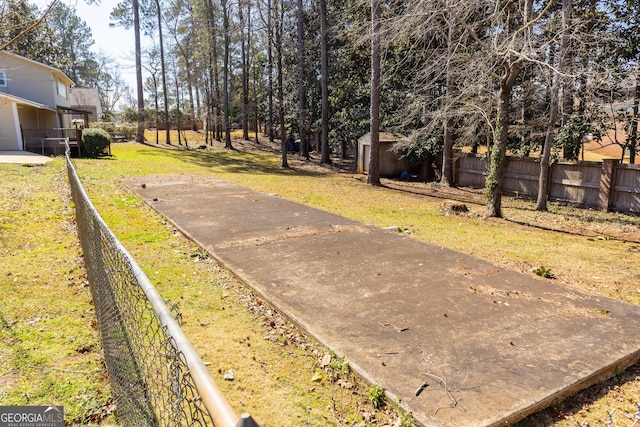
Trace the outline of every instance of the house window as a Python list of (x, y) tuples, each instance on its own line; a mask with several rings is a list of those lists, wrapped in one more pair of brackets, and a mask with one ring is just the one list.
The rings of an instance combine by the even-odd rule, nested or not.
[(0, 87), (7, 87), (7, 83), (6, 70), (0, 70)]
[(67, 92), (66, 87), (64, 83), (58, 80), (57, 81), (57, 89), (58, 95), (59, 95), (64, 98), (67, 98)]

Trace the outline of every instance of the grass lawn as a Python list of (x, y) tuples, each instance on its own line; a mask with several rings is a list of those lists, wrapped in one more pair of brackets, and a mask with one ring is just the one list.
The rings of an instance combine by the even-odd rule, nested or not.
[(64, 164), (59, 158), (45, 167), (28, 167), (0, 164), (0, 401), (0, 405), (65, 405), (65, 418), (70, 424), (81, 425), (96, 422), (108, 424), (113, 422), (109, 388), (106, 378), (98, 333), (93, 327), (95, 317), (75, 227), (75, 213), (71, 204)]
[[(180, 150), (133, 144), (112, 144), (113, 158), (76, 161), (78, 175), (102, 216), (164, 296), (178, 303), (183, 314), (185, 331), (216, 379), (232, 368), (236, 373), (236, 381), (218, 383), (239, 412), (250, 412), (263, 426), (334, 425), (371, 425), (375, 416), (378, 425), (409, 424), (404, 414), (374, 409), (368, 397), (373, 390), (347, 374), (345, 363), (305, 337), (255, 297), (241, 284), (119, 183), (123, 176), (168, 173), (185, 173), (211, 176), (376, 226), (397, 226), (411, 232), (412, 237), (481, 257), (496, 264), (532, 274), (531, 269), (543, 266), (554, 274), (557, 281), (584, 292), (605, 295), (636, 304), (640, 303), (640, 218), (550, 205), (550, 213), (536, 212), (530, 202), (506, 198), (503, 219), (482, 219), (483, 205), (474, 192), (467, 203), (472, 212), (466, 216), (444, 215), (436, 187), (422, 186), (423, 194), (412, 187), (403, 191), (365, 186), (363, 176), (324, 169), (312, 163), (290, 158), (292, 169), (281, 170), (279, 155), (262, 151)], [(4, 297), (0, 302), (0, 404), (63, 404), (70, 420), (82, 425), (93, 419), (103, 424), (114, 423), (100, 355), (99, 340), (91, 325), (94, 320), (75, 231), (62, 159), (57, 159), (47, 165), (30, 168), (0, 164), (0, 249), (3, 261), (0, 267), (0, 286)], [(607, 410), (617, 409), (617, 414), (634, 414), (640, 401), (640, 370), (637, 366), (614, 378), (525, 421), (523, 425), (573, 425), (584, 420), (606, 420)]]

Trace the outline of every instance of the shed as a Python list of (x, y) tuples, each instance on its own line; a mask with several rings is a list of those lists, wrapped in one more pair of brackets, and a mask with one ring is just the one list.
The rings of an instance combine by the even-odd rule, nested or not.
[[(404, 171), (409, 170), (409, 162), (405, 159), (399, 158), (397, 154), (392, 151), (393, 145), (406, 136), (393, 133), (379, 133), (380, 149), (380, 168), (379, 172), (382, 177), (398, 176)], [(369, 167), (371, 151), (371, 134), (368, 133), (358, 139), (358, 172), (367, 174)]]

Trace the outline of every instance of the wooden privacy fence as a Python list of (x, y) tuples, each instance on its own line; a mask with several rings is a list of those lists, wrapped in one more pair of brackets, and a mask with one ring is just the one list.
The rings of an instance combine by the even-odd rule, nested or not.
[[(624, 164), (615, 159), (608, 159), (602, 162), (557, 163), (551, 166), (549, 196), (550, 200), (574, 204), (583, 207), (597, 208), (604, 211), (640, 213), (640, 165)], [(527, 158), (509, 158), (503, 185), (504, 193), (526, 197), (537, 197), (539, 182), (539, 159)], [(457, 186), (462, 186), (480, 188), (484, 187), (489, 167), (489, 161), (487, 157), (461, 153), (454, 162), (454, 181)]]

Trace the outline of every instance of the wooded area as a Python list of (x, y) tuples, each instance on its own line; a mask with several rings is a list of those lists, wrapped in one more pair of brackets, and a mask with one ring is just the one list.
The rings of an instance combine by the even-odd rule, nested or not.
[[(619, 145), (632, 164), (640, 147), (637, 134), (640, 87), (638, 75), (640, 3), (632, 0), (526, 0), (474, 1), (427, 0), (317, 1), (299, 0), (124, 0), (112, 12), (111, 19), (119, 25), (135, 28), (138, 84), (134, 95), (123, 84), (110, 60), (90, 52), (91, 32), (64, 4), (56, 4), (46, 22), (6, 47), (14, 52), (61, 68), (79, 85), (98, 87), (108, 114), (114, 114), (117, 102), (127, 99), (124, 117), (140, 122), (139, 141), (145, 122), (164, 127), (201, 123), (212, 140), (225, 138), (227, 148), (233, 148), (228, 131), (236, 122), (248, 140), (250, 127), (266, 126), (270, 139), (281, 138), (283, 167), (287, 167), (285, 140), (300, 138), (300, 155), (309, 156), (311, 135), (321, 133), (322, 162), (330, 162), (329, 152), (344, 153), (363, 134), (372, 131), (372, 162), (376, 161), (375, 138), (378, 130), (408, 135), (395, 149), (413, 165), (431, 164), (436, 156), (443, 156), (441, 183), (452, 184), (452, 148), (488, 146), (491, 160), (487, 182), (487, 216), (499, 216), (507, 155), (540, 155), (539, 188), (548, 189), (549, 165), (556, 159), (577, 160), (584, 138), (601, 139), (607, 132), (610, 143)], [(6, 43), (37, 20), (41, 12), (23, 0), (0, 0), (0, 46)], [(154, 39), (153, 47), (141, 51), (140, 37)], [(548, 196), (543, 190), (538, 196), (538, 209), (545, 209)], [(375, 167), (369, 183), (376, 184)]]

